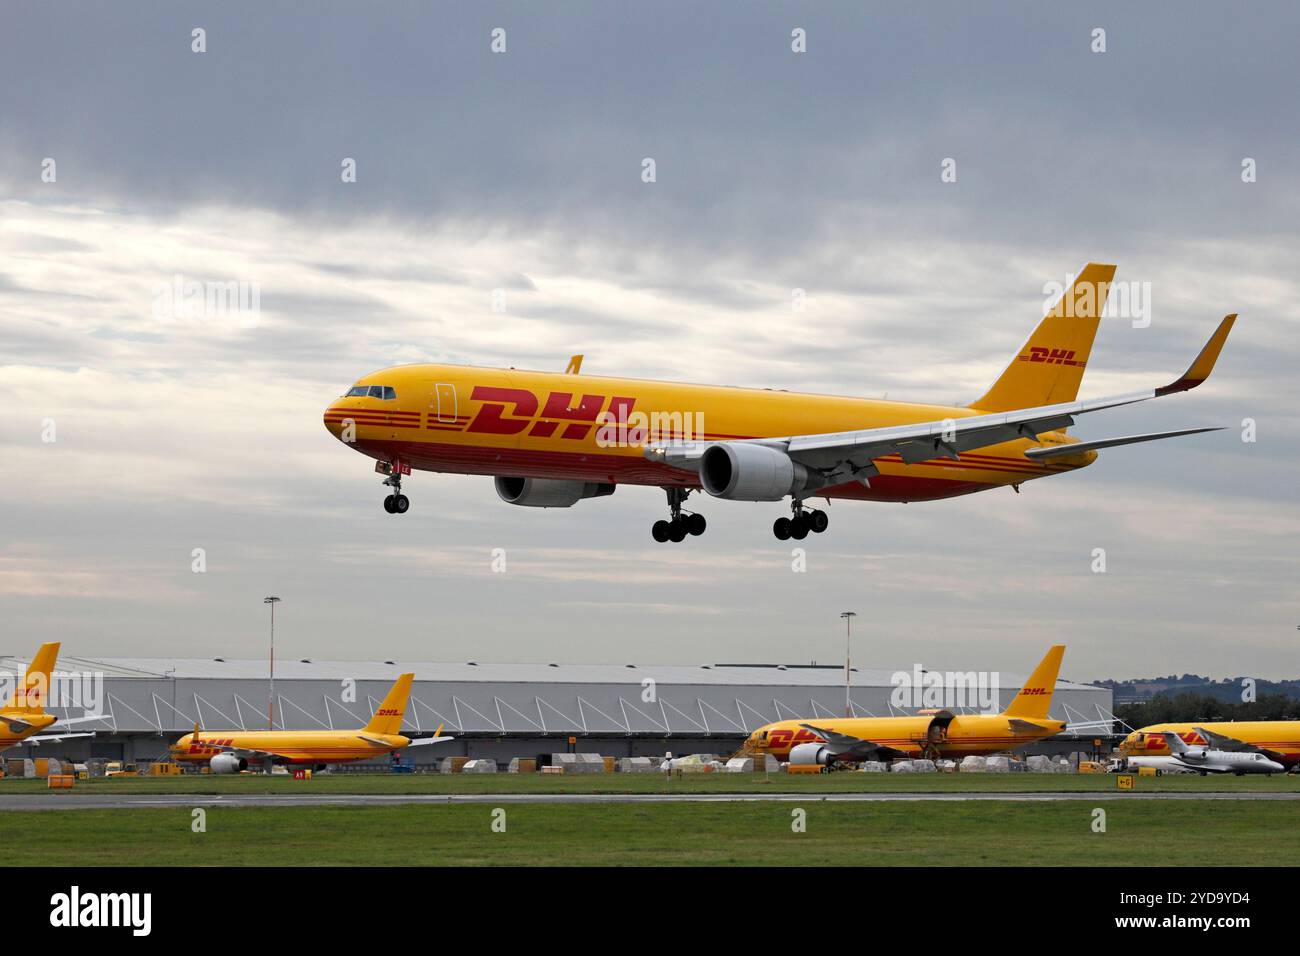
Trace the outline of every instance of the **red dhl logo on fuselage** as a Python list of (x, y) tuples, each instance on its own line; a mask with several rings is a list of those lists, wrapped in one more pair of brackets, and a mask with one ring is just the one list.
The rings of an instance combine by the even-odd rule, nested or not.
[(1079, 367), (1084, 367), (1086, 362), (1074, 360), (1075, 350), (1032, 346), (1018, 357), (1018, 360), (1023, 362), (1055, 364)]
[[(1146, 739), (1146, 748), (1153, 750), (1166, 750), (1167, 742), (1161, 734), (1147, 734)], [(1176, 735), (1188, 745), (1206, 745), (1206, 741), (1198, 734), (1193, 731), (1180, 732)]]
[(787, 729), (779, 729), (771, 731), (767, 738), (767, 745), (769, 750), (782, 750), (799, 744), (812, 742), (821, 743), (825, 742), (821, 737), (801, 727), (798, 731)]
[(233, 738), (223, 738), (192, 742), (188, 748), (188, 753), (193, 754), (197, 754), (206, 753), (218, 749), (218, 747), (233, 746)]
[[(566, 425), (559, 437), (572, 440), (584, 440), (600, 420), (615, 423), (626, 422), (637, 399), (630, 397), (612, 397), (607, 402), (604, 395), (584, 394), (575, 406), (574, 393), (550, 392), (543, 407), (537, 394), (524, 389), (483, 386), (474, 386), (470, 399), (485, 402), (464, 431), (503, 435), (521, 434), (526, 428), (530, 436), (550, 438), (562, 425)], [(601, 412), (608, 412), (602, 420)]]

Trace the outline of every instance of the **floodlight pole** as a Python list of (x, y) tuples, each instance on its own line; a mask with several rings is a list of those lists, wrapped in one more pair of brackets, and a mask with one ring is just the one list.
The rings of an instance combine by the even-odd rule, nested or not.
[(264, 603), (270, 605), (271, 614), (270, 629), (269, 687), (268, 692), (268, 730), (274, 730), (274, 629), (275, 605), (282, 600), (276, 596), (269, 596), (264, 599)]
[(851, 683), (851, 666), (850, 653), (851, 631), (851, 619), (856, 616), (856, 612), (850, 611), (841, 612), (840, 617), (846, 621), (846, 649), (845, 682), (846, 699), (845, 716), (849, 718), (853, 716), (850, 693)]

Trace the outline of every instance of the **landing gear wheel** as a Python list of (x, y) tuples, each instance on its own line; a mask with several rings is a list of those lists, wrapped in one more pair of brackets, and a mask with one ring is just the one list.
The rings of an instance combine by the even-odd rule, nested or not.
[(815, 533), (821, 534), (827, 529), (829, 522), (828, 516), (822, 510), (814, 510), (809, 514), (810, 530)]
[(401, 471), (395, 469), (391, 475), (383, 481), (383, 485), (392, 489), (392, 493), (385, 498), (383, 504), (385, 511), (391, 514), (404, 514), (409, 508), (409, 499), (401, 491)]
[(790, 538), (792, 533), (791, 520), (784, 517), (776, 519), (773, 525), (773, 532), (776, 538), (784, 541)]
[(684, 540), (687, 535), (697, 536), (703, 534), (707, 526), (704, 516), (697, 514), (683, 514), (682, 505), (690, 493), (691, 489), (672, 486), (664, 488), (667, 498), (671, 517), (666, 521), (662, 520), (655, 522), (652, 528), (652, 536), (659, 542), (670, 541), (678, 543)]
[(810, 521), (807, 515), (802, 512), (797, 512), (790, 520), (790, 536), (796, 540), (803, 540), (808, 534), (810, 530)]

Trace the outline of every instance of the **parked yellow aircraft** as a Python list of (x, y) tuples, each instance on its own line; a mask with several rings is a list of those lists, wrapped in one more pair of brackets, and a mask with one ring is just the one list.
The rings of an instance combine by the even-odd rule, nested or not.
[(60, 647), (60, 642), (49, 642), (41, 645), (29, 665), (21, 685), (16, 686), (13, 701), (0, 708), (0, 751), (19, 744), (38, 744), (49, 741), (56, 742), (71, 738), (93, 736), (93, 733), (64, 733), (40, 734), (36, 733), (58, 723), (63, 724), (99, 720), (98, 715), (78, 718), (59, 718), (44, 711), (49, 699), (52, 675)]
[(319, 770), (331, 764), (374, 758), (408, 747), (446, 742), (455, 738), (441, 735), (441, 725), (432, 737), (413, 739), (400, 734), (401, 726), (414, 675), (408, 672), (400, 676), (364, 728), (352, 731), (204, 731), (196, 724), (194, 732), (183, 737), (171, 747), (171, 756), (176, 762), (208, 764), (214, 773), (237, 773), (248, 768), (250, 760), (266, 763), (311, 766)]
[(826, 512), (803, 507), (811, 497), (903, 502), (931, 500), (991, 489), (1076, 470), (1095, 461), (1097, 449), (1213, 430), (1205, 427), (1081, 442), (1065, 433), (1078, 415), (1185, 391), (1207, 379), (1236, 316), (1225, 317), (1189, 369), (1169, 386), (1079, 402), (1076, 398), (1115, 269), (1114, 265), (1088, 264), (986, 393), (968, 406), (935, 406), (821, 395), (580, 375), (582, 356), (574, 356), (565, 374), (447, 365), (407, 365), (367, 374), (325, 410), (324, 423), (333, 435), (375, 461), (392, 492), (383, 503), (389, 513), (405, 513), (410, 505), (400, 483), (413, 470), (494, 476), (498, 496), (512, 505), (568, 508), (581, 499), (612, 494), (618, 484), (657, 485), (667, 492), (670, 515), (651, 529), (656, 541), (679, 541), (705, 531), (706, 519), (681, 507), (692, 490), (735, 501), (791, 501), (792, 516), (777, 518), (772, 531), (783, 540), (826, 530)]
[(916, 716), (848, 718), (779, 721), (759, 728), (751, 734), (741, 752), (759, 754), (766, 753), (798, 765), (816, 765), (907, 757), (957, 758), (969, 755), (987, 755), (1013, 749), (1062, 732), (1067, 724), (1047, 717), (1065, 647), (1058, 645), (1051, 647), (1028, 680), (1001, 715), (955, 715), (947, 710), (920, 711)]
[(1128, 735), (1118, 748), (1125, 756), (1136, 757), (1168, 756), (1170, 752), (1164, 733), (1172, 732), (1189, 745), (1206, 747), (1221, 751), (1258, 753), (1286, 767), (1294, 767), (1300, 763), (1300, 720), (1285, 721), (1255, 721), (1162, 723), (1141, 728)]
[(37, 732), (56, 722), (58, 718), (43, 711), (48, 698), (51, 677), (60, 647), (59, 642), (43, 643), (29, 665), (21, 686), (16, 686), (13, 701), (0, 709), (0, 750), (6, 749), (28, 739)]

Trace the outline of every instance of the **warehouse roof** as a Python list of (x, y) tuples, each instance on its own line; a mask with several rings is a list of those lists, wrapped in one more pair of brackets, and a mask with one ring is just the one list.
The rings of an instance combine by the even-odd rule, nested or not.
[[(754, 686), (769, 685), (822, 687), (843, 686), (843, 667), (839, 665), (718, 664), (706, 665), (675, 665), (455, 662), (430, 662), (393, 659), (378, 661), (323, 661), (295, 659), (277, 659), (275, 669), (276, 680), (359, 680), (392, 681), (402, 672), (415, 672), (416, 681), (579, 684), (637, 683), (648, 677), (661, 684), (742, 685)], [(96, 671), (109, 678), (259, 680), (267, 677), (268, 665), (266, 659), (129, 657), (99, 658), (80, 657), (60, 655), (58, 671)], [(853, 668), (853, 684), (889, 687), (894, 670)], [(30, 658), (0, 654), (0, 670), (21, 674)], [(1004, 672), (1000, 675), (1002, 687), (1021, 687), (1027, 675)], [(1058, 688), (1097, 689), (1087, 685), (1058, 680)]]

